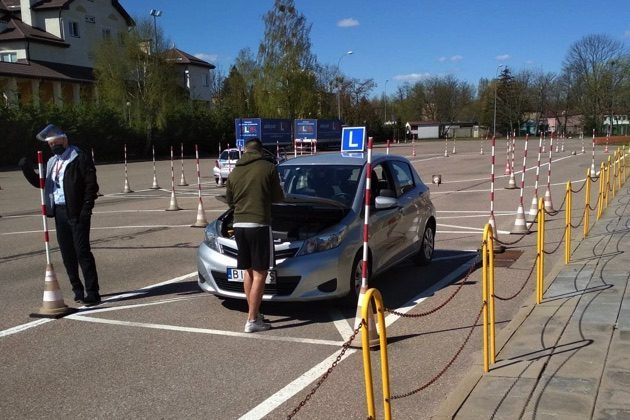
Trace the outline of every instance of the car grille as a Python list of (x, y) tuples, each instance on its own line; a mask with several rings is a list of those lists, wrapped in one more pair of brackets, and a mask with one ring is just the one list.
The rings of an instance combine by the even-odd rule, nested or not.
[[(292, 294), (301, 279), (301, 276), (285, 276), (283, 277), (277, 277), (276, 284), (265, 284), (265, 293), (281, 296), (286, 296)], [(240, 293), (244, 293), (244, 286), (242, 282), (230, 282), (227, 280), (227, 276), (225, 272), (211, 271), (213, 277), (218, 288), (225, 291)]]
[[(288, 248), (290, 249), (278, 250), (275, 251), (275, 258), (276, 262), (282, 259), (291, 258), (295, 256), (299, 249), (297, 248)], [(231, 247), (226, 245), (221, 245), (222, 250), (225, 255), (230, 257), (236, 259), (238, 253), (237, 249)]]

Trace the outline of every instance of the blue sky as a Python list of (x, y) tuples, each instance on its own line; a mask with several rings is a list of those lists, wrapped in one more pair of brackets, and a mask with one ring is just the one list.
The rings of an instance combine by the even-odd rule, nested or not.
[[(499, 64), (507, 65), (514, 71), (529, 69), (558, 72), (571, 44), (590, 34), (605, 34), (624, 43), (630, 49), (630, 0), (520, 0), (383, 1), (365, 0), (296, 0), (294, 4), (312, 26), (311, 33), (312, 51), (320, 62), (336, 66), (341, 56), (349, 50), (354, 54), (342, 57), (340, 68), (347, 76), (362, 79), (373, 78), (378, 85), (373, 94), (392, 93), (405, 81), (413, 82), (424, 77), (452, 75), (459, 79), (476, 85), (480, 78), (493, 78)], [(273, 0), (235, 0), (217, 1), (195, 0), (120, 0), (121, 4), (135, 18), (149, 16), (149, 9), (159, 9), (163, 13), (156, 21), (176, 47), (213, 63), (226, 75), (240, 49), (248, 47), (255, 53), (264, 34), (263, 16), (273, 5)]]

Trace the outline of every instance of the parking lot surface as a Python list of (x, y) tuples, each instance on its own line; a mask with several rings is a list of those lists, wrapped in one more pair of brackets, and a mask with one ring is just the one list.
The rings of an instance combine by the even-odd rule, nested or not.
[[(0, 415), (4, 418), (50, 418), (54, 417), (109, 418), (135, 417), (284, 418), (296, 408), (336, 359), (352, 331), (356, 309), (333, 302), (291, 304), (263, 303), (262, 310), (273, 326), (271, 332), (243, 334), (246, 303), (203, 294), (197, 286), (196, 251), (204, 230), (190, 227), (197, 218), (198, 191), (194, 160), (185, 160), (187, 186), (178, 186), (179, 170), (175, 172), (175, 191), (180, 211), (167, 211), (171, 197), (170, 161), (157, 161), (157, 178), (162, 189), (152, 190), (153, 169), (152, 162), (130, 162), (128, 180), (133, 193), (123, 193), (124, 171), (122, 164), (97, 165), (97, 173), (102, 195), (97, 201), (92, 222), (92, 241), (104, 303), (58, 320), (28, 318), (41, 304), (46, 263), (38, 191), (30, 186), (17, 171), (0, 172), (0, 384)], [(391, 387), (394, 395), (408, 393), (433, 380), (450, 361), (452, 365), (423, 391), (392, 401), (394, 418), (429, 418), (474, 362), (480, 358), (481, 332), (476, 327), (458, 358), (451, 360), (468, 335), (481, 308), (480, 273), (475, 268), (483, 227), (488, 221), (490, 205), (490, 143), (473, 140), (449, 144), (446, 158), (444, 141), (394, 144), (390, 152), (408, 157), (428, 185), (435, 174), (442, 174), (442, 185), (431, 185), (431, 198), (437, 210), (436, 254), (431, 265), (421, 268), (404, 261), (370, 283), (381, 291), (387, 308), (418, 315), (449, 302), (433, 314), (415, 318), (403, 318), (390, 312), (386, 313)], [(366, 417), (361, 351), (349, 349), (303, 408), (296, 414), (296, 418)], [(497, 304), (497, 328), (505, 325), (532, 294), (534, 279), (522, 287), (532, 267), (536, 237), (533, 233), (512, 247), (519, 252), (496, 271), (498, 294), (517, 297)], [(580, 187), (591, 164), (591, 154), (581, 154), (579, 140), (567, 140), (566, 151), (553, 154), (553, 177), (550, 183), (553, 202), (560, 208), (568, 179)], [(510, 235), (519, 202), (519, 189), (505, 189), (510, 178), (502, 173), (506, 160), (506, 141), (497, 141), (495, 203), (494, 207), (499, 239), (513, 242), (521, 236)], [(225, 191), (212, 178), (213, 159), (201, 159), (201, 190), (207, 220), (220, 216), (227, 206), (215, 198)], [(52, 232), (52, 261), (67, 305), (71, 305), (72, 294)], [(523, 193), (527, 212), (532, 198), (537, 157), (531, 140)], [(547, 238), (550, 249), (560, 242), (564, 225), (564, 214), (548, 217)], [(515, 175), (520, 186), (523, 141), (516, 142)], [(544, 195), (548, 167), (541, 166), (539, 196)], [(560, 251), (549, 257), (548, 271), (561, 259)], [(608, 157), (597, 147), (596, 164)], [(583, 199), (578, 193), (573, 200), (576, 210)], [(378, 373), (378, 356), (373, 353), (373, 368)]]

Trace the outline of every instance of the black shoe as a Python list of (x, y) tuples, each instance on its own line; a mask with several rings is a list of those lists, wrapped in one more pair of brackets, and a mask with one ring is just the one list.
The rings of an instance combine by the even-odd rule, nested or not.
[(84, 294), (83, 292), (77, 293), (75, 292), (74, 298), (74, 302), (83, 304), (85, 297), (84, 299)]
[(101, 298), (99, 294), (88, 294), (83, 300), (84, 305), (87, 306), (92, 306), (97, 305), (101, 303)]

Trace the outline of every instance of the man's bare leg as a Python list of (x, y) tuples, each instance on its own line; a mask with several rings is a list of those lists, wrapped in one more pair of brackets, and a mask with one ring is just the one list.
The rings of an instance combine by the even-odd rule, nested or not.
[(262, 298), (264, 292), (265, 282), (267, 274), (267, 270), (260, 271), (251, 269), (253, 270), (248, 270), (248, 277), (250, 276), (249, 272), (251, 271), (251, 277), (252, 279), (248, 296), (248, 320), (256, 320), (259, 311)]
[(251, 269), (246, 269), (248, 270), (244, 270), (244, 291), (246, 296), (246, 300), (248, 305), (248, 308), (251, 307), (251, 292), (253, 280), (253, 270)]

